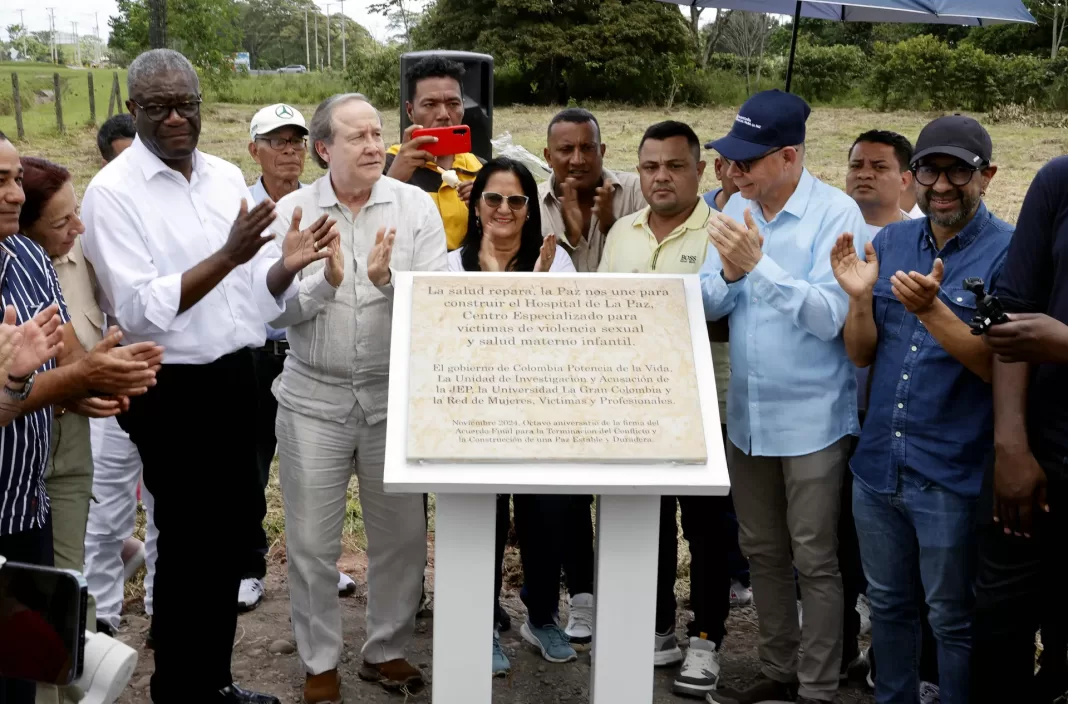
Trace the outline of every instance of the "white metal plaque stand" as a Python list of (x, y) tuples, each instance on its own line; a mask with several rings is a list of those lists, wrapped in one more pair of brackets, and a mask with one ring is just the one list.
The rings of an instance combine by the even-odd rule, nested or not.
[[(436, 704), (489, 704), (492, 699), (491, 653), (493, 618), (495, 507), (497, 494), (598, 494), (594, 639), (592, 651), (591, 704), (635, 704), (652, 701), (659, 513), (660, 495), (725, 495), (729, 492), (711, 355), (697, 276), (680, 276), (684, 281), (708, 461), (704, 464), (485, 463), (476, 464), (409, 462), (406, 450), (412, 285), (420, 273), (396, 272), (385, 474), (385, 489), (396, 492), (436, 492), (435, 600), (432, 700)], [(538, 274), (539, 280), (575, 275)], [(634, 279), (661, 278), (654, 275), (633, 275)]]

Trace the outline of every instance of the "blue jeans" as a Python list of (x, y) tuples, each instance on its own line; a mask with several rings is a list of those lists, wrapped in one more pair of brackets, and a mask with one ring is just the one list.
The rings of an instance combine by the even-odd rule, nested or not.
[(942, 704), (969, 704), (969, 669), (976, 561), (974, 523), (977, 500), (951, 493), (908, 469), (901, 469), (895, 494), (876, 493), (858, 479), (854, 482), (853, 501), (855, 519), (872, 612), (873, 646), (880, 656), (876, 692), (876, 704), (916, 704), (918, 697), (921, 630), (919, 599), (924, 596), (929, 607), (929, 621), (937, 644), (940, 696)]

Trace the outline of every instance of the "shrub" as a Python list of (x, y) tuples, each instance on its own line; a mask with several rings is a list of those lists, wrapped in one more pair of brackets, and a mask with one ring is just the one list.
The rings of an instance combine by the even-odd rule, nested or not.
[(848, 45), (814, 46), (805, 42), (798, 44), (793, 79), (793, 91), (809, 100), (829, 102), (848, 94), (854, 87), (855, 83), (866, 76), (868, 69), (867, 59), (859, 47)]
[(397, 107), (400, 100), (400, 60), (401, 48), (396, 45), (383, 48), (372, 48), (356, 54), (350, 59), (347, 74), (348, 90), (362, 93), (377, 107)]
[(1002, 103), (1000, 88), (999, 63), (998, 59), (971, 45), (964, 45), (952, 51), (949, 69), (953, 101), (943, 107), (953, 106), (975, 111), (986, 111), (993, 106)]
[(1025, 104), (1029, 102), (1040, 104), (1046, 102), (1047, 88), (1051, 83), (1050, 60), (1028, 55), (999, 58), (997, 62), (997, 80), (1001, 102), (1008, 104)]

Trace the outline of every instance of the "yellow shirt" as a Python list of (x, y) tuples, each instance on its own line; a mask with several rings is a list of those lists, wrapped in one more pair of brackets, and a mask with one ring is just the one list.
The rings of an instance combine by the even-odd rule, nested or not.
[[(648, 206), (634, 214), (619, 219), (609, 231), (598, 272), (697, 274), (703, 265), (709, 244), (707, 226), (712, 211), (702, 198), (695, 207), (689, 218), (658, 243), (648, 224), (650, 210)], [(713, 361), (721, 423), (726, 423), (726, 399), (730, 376), (729, 343), (711, 343)]]
[[(437, 207), (444, 224), (448, 251), (459, 248), (466, 234), (468, 222), (468, 204), (461, 199), (456, 190), (444, 183), (441, 174), (429, 165), (416, 170), (407, 183), (420, 188), (429, 194)], [(483, 163), (476, 155), (468, 153), (454, 155), (452, 169), (456, 171), (458, 178), (463, 182), (474, 181)], [(393, 145), (388, 149), (384, 172), (388, 171), (393, 159), (400, 149), (400, 145)]]

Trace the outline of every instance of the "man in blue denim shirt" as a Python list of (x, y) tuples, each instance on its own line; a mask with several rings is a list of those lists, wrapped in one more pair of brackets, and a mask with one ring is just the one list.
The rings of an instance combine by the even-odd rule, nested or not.
[[(727, 402), (728, 465), (743, 551), (749, 558), (754, 597), (759, 609), (761, 680), (745, 691), (726, 689), (709, 694), (713, 700), (730, 704), (785, 700), (806, 703), (833, 700), (839, 685), (842, 639), (843, 594), (836, 553), (841, 479), (846, 470), (850, 436), (858, 433), (856, 378), (840, 337), (849, 303), (830, 268), (830, 252), (839, 233), (867, 231), (860, 208), (845, 193), (815, 179), (804, 166), (805, 125), (810, 107), (796, 95), (766, 90), (743, 104), (729, 135), (712, 145), (731, 164), (727, 174), (740, 189), (709, 221), (710, 248), (700, 274), (706, 318), (715, 321), (729, 316), (731, 376)], [(797, 566), (805, 618), (799, 633), (793, 566)]]
[(875, 685), (878, 704), (910, 704), (917, 701), (920, 618), (917, 589), (923, 588), (938, 652), (940, 702), (944, 704), (969, 704), (968, 684), (975, 561), (973, 524), (985, 458), (989, 454), (993, 425), (991, 378), (992, 356), (983, 339), (972, 334), (967, 322), (976, 314), (975, 296), (962, 288), (965, 278), (980, 277), (990, 286), (997, 282), (1014, 229), (989, 212), (981, 199), (996, 172), (989, 133), (973, 119), (955, 114), (932, 121), (920, 133), (912, 163), (919, 203), (929, 218), (890, 224), (868, 245), (866, 263), (858, 259), (849, 234), (841, 236), (831, 256), (836, 277), (851, 299), (844, 335), (847, 352), (857, 366), (872, 366), (870, 400), (861, 439), (852, 460), (854, 513), (871, 604), (874, 649), (891, 656), (881, 658)]

